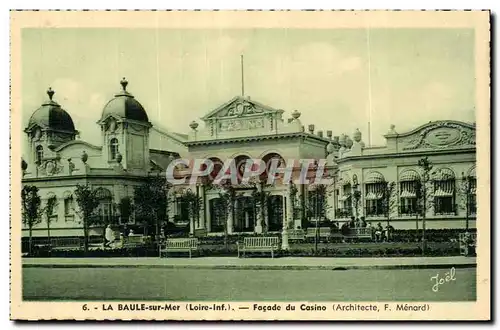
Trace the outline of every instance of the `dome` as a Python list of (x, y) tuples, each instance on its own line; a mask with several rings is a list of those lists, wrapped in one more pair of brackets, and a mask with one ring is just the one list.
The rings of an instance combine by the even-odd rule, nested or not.
[(114, 98), (109, 101), (104, 107), (101, 118), (102, 119), (106, 118), (109, 115), (113, 115), (117, 116), (121, 118), (144, 122), (149, 122), (147, 114), (142, 105), (135, 99), (133, 95), (129, 93), (126, 89), (128, 82), (124, 77), (121, 82), (122, 87), (122, 91), (116, 94)]
[(52, 100), (54, 92), (50, 87), (47, 92), (49, 99), (40, 106), (31, 116), (28, 124), (28, 128), (32, 126), (37, 125), (43, 128), (62, 131), (75, 132), (75, 127), (72, 119), (70, 115), (56, 102)]

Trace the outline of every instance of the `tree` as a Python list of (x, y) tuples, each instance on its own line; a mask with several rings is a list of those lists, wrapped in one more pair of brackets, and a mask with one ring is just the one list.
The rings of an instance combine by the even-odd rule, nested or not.
[(84, 236), (84, 252), (87, 253), (89, 245), (89, 228), (94, 225), (99, 224), (100, 220), (96, 217), (94, 217), (97, 208), (99, 204), (98, 190), (92, 188), (89, 184), (83, 185), (78, 184), (75, 190), (76, 202), (78, 206), (79, 210), (77, 211), (82, 222), (83, 222)]
[(146, 181), (141, 185), (134, 188), (134, 205), (136, 216), (142, 223), (144, 227), (144, 235), (148, 235), (148, 227), (154, 224), (157, 237), (160, 231), (159, 229), (160, 225), (160, 217), (167, 214), (168, 200), (168, 195), (171, 185), (163, 178), (158, 175), (148, 177)]
[(420, 206), (422, 211), (422, 253), (425, 254), (426, 244), (425, 238), (426, 224), (426, 215), (429, 204), (432, 203), (430, 196), (431, 191), (428, 186), (430, 181), (430, 173), (433, 167), (432, 163), (428, 160), (428, 156), (418, 161), (418, 165), (422, 173), (420, 185), (419, 183), (418, 188), (420, 188), (416, 191), (417, 195), (417, 202)]
[(185, 204), (187, 207), (189, 221), (190, 227), (193, 231), (194, 233), (194, 219), (197, 218), (196, 215), (199, 215), (199, 210), (203, 203), (202, 198), (195, 193), (190, 189), (186, 189), (180, 197), (181, 201), (181, 203)]
[(224, 219), (223, 223), (224, 235), (224, 242), (225, 250), (228, 251), (228, 227), (227, 222), (229, 214), (234, 218), (234, 202), (236, 198), (237, 194), (235, 189), (230, 180), (222, 180), (216, 184), (212, 182), (207, 183), (209, 189), (216, 189), (218, 193), (219, 197), (218, 201), (214, 205), (215, 216), (218, 218), (222, 217)]
[(471, 213), (471, 204), (473, 204), (473, 195), (472, 190), (474, 185), (475, 179), (473, 176), (468, 175), (466, 176), (462, 171), (462, 178), (461, 183), (459, 186), (459, 191), (460, 201), (459, 206), (465, 211), (466, 215), (466, 219), (465, 228), (467, 232), (469, 229), (469, 220)]
[(126, 196), (121, 199), (118, 205), (118, 209), (120, 214), (122, 224), (123, 223), (128, 223), (130, 218), (130, 217), (133, 213), (134, 206), (130, 197)]
[(29, 254), (32, 254), (33, 241), (32, 240), (32, 231), (33, 227), (40, 223), (42, 219), (43, 210), (40, 208), (41, 204), (41, 199), (39, 195), (39, 189), (35, 186), (25, 185), (21, 191), (22, 203), (22, 220), (24, 225), (28, 227), (29, 231)]
[(52, 217), (54, 210), (57, 207), (58, 203), (57, 198), (56, 196), (52, 196), (48, 198), (47, 203), (44, 209), (46, 217), (47, 225), (47, 232), (49, 243), (50, 244), (51, 235), (50, 234), (51, 215)]
[(392, 213), (394, 212), (395, 208), (397, 208), (398, 204), (395, 192), (396, 184), (395, 182), (386, 182), (388, 183), (384, 186), (382, 200), (382, 205), (387, 221), (387, 226), (391, 225), (390, 224), (390, 218)]
[(315, 224), (315, 254), (318, 250), (319, 234), (319, 226), (320, 218), (325, 218), (330, 206), (328, 202), (328, 198), (329, 194), (327, 185), (323, 184), (318, 184), (313, 186), (313, 189), (310, 191), (308, 207), (309, 209), (308, 213), (311, 215), (313, 214), (317, 216)]

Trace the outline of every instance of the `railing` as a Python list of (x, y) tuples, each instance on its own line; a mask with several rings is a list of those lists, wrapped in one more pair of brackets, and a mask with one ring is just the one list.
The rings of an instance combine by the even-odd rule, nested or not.
[(374, 207), (367, 207), (369, 206), (365, 207), (365, 215), (371, 217), (381, 217), (385, 216), (385, 214), (384, 210)]
[(399, 211), (399, 215), (404, 216), (412, 216), (421, 215), (421, 212), (416, 208), (412, 206), (399, 206), (398, 211)]
[(434, 214), (437, 215), (456, 215), (457, 207), (455, 204), (449, 205), (443, 205), (439, 206), (435, 204), (434, 207)]
[(350, 218), (352, 215), (352, 209), (348, 208), (338, 208), (340, 209), (336, 209), (335, 214), (335, 218)]

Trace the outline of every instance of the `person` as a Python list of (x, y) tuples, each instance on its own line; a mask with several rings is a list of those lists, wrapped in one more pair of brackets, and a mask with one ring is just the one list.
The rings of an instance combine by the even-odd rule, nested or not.
[(106, 241), (105, 246), (107, 247), (111, 247), (111, 245), (114, 241), (114, 233), (111, 227), (111, 225), (108, 225), (105, 230), (105, 237)]
[(357, 218), (356, 221), (356, 228), (360, 228), (361, 226), (361, 222), (359, 218)]
[(351, 228), (355, 228), (355, 217), (353, 216), (351, 216), (351, 221), (349, 223), (349, 227)]
[(392, 238), (392, 234), (394, 230), (394, 227), (393, 227), (389, 224), (388, 223), (385, 229), (385, 235), (386, 241), (390, 241)]
[(364, 216), (362, 216), (361, 219), (361, 225), (364, 229), (365, 228), (367, 227), (367, 223)]
[(377, 226), (375, 230), (375, 239), (377, 242), (381, 240), (382, 238), (383, 228), (380, 222), (377, 225)]

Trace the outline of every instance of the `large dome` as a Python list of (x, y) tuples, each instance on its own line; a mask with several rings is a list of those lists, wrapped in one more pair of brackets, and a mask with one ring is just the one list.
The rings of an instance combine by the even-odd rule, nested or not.
[(32, 115), (29, 121), (28, 127), (33, 127), (31, 126), (37, 125), (43, 128), (62, 131), (75, 132), (75, 127), (73, 121), (70, 115), (56, 102), (52, 100), (54, 92), (50, 87), (47, 93), (49, 96), (49, 100), (43, 103)]
[(105, 119), (109, 115), (113, 115), (117, 116), (121, 118), (144, 122), (149, 122), (147, 114), (142, 105), (135, 99), (133, 95), (129, 93), (126, 89), (128, 83), (123, 77), (121, 84), (123, 89), (119, 93), (115, 94), (115, 97), (108, 102), (104, 107), (101, 118), (101, 120)]

